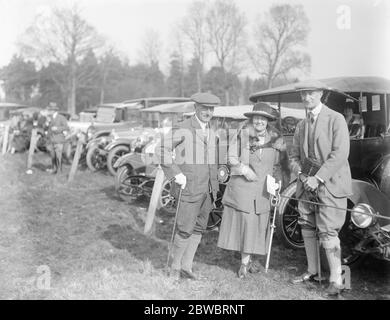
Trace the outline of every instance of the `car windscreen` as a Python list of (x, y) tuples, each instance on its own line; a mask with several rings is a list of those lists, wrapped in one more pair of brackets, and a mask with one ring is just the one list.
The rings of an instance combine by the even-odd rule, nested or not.
[(115, 108), (111, 107), (99, 107), (97, 111), (96, 120), (97, 122), (101, 122), (112, 123), (114, 122), (116, 114), (115, 112)]

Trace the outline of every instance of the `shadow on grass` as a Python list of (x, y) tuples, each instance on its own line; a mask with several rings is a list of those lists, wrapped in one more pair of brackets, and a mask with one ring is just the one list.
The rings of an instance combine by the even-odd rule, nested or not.
[(102, 235), (103, 239), (107, 240), (113, 246), (118, 249), (127, 250), (131, 255), (140, 260), (148, 259), (156, 269), (161, 269), (165, 267), (168, 250), (167, 243), (157, 241), (154, 239), (136, 231), (130, 226), (126, 226), (116, 224), (108, 226)]
[(51, 168), (51, 165), (47, 165), (42, 163), (34, 163), (32, 166), (32, 167), (44, 172), (45, 170), (46, 172), (46, 170)]

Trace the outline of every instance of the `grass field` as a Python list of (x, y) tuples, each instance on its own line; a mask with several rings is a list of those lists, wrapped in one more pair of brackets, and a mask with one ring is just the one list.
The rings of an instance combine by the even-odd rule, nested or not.
[[(216, 248), (218, 233), (214, 231), (206, 234), (203, 238), (195, 259), (194, 270), (203, 277), (202, 281), (184, 280), (176, 284), (162, 272), (165, 265), (174, 216), (157, 213), (153, 236), (147, 237), (142, 233), (148, 202), (143, 200), (131, 205), (120, 200), (115, 194), (112, 177), (104, 173), (92, 173), (87, 170), (78, 171), (72, 184), (67, 183), (68, 166), (64, 166), (64, 172), (54, 177), (43, 170), (50, 164), (46, 154), (35, 154), (34, 175), (25, 175), (26, 154), (0, 155), (0, 299), (214, 299), (328, 299), (319, 285), (307, 284), (295, 286), (289, 284), (289, 279), (306, 269), (304, 252), (284, 248), (276, 238), (272, 251), (270, 270), (267, 274), (262, 273), (250, 275), (246, 280), (237, 279), (235, 272), (239, 262), (239, 254)], [(390, 264), (368, 258), (357, 270), (352, 270), (352, 289), (343, 294), (342, 299), (390, 299)], [(50, 280), (43, 289), (42, 279)]]

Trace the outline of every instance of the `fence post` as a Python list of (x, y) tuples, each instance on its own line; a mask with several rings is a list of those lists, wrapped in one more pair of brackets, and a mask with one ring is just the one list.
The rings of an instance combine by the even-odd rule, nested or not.
[(4, 128), (3, 140), (2, 151), (2, 155), (4, 155), (6, 153), (8, 145), (9, 134), (9, 130), (10, 126), (8, 125), (7, 124)]
[(32, 130), (30, 143), (28, 155), (27, 164), (27, 173), (31, 174), (32, 172), (33, 155), (36, 147), (37, 139), (37, 130), (38, 129), (34, 128)]
[(155, 216), (155, 212), (156, 212), (159, 201), (159, 197), (160, 197), (164, 180), (164, 173), (161, 167), (159, 166), (158, 166), (154, 183), (151, 197), (147, 214), (145, 224), (144, 230), (144, 234), (150, 234), (152, 229), (153, 223)]
[(83, 143), (82, 139), (79, 138), (77, 142), (76, 150), (74, 156), (72, 163), (71, 169), (69, 174), (68, 181), (69, 182), (73, 181), (75, 173), (76, 173), (78, 166), (81, 153), (83, 145)]

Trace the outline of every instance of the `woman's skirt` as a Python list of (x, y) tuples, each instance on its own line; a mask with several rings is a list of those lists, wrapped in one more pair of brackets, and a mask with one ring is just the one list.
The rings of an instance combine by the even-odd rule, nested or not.
[(221, 223), (218, 241), (218, 247), (229, 250), (232, 250), (250, 254), (256, 254), (263, 255), (267, 254), (269, 237), (269, 213), (261, 214), (246, 213), (225, 205)]

